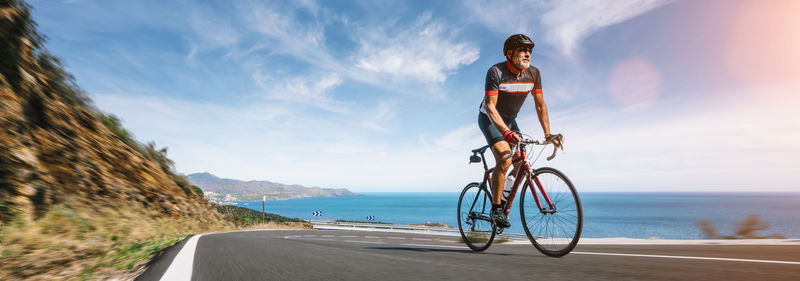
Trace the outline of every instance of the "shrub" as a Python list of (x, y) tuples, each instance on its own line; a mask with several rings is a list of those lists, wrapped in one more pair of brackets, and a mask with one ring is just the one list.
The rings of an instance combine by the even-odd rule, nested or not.
[(703, 221), (698, 222), (698, 225), (704, 233), (707, 239), (717, 239), (719, 236), (716, 229), (713, 225), (711, 221), (707, 220), (703, 220)]
[(195, 193), (199, 195), (200, 197), (204, 197), (204, 193), (202, 189), (199, 187), (195, 185), (191, 185), (191, 186)]
[(110, 130), (122, 141), (130, 147), (136, 150), (141, 152), (142, 150), (140, 146), (133, 138), (133, 134), (131, 133), (122, 126), (121, 120), (116, 116), (112, 114), (106, 115), (98, 112), (97, 116), (104, 125)]
[(752, 214), (745, 218), (745, 219), (738, 223), (739, 228), (736, 232), (736, 235), (726, 236), (719, 235), (716, 230), (711, 221), (707, 220), (700, 221), (697, 224), (704, 233), (707, 239), (753, 239), (772, 238), (781, 239), (785, 236), (777, 234), (773, 234), (769, 236), (760, 236), (755, 232), (768, 229), (771, 225), (760, 220), (758, 215)]
[(762, 221), (759, 218), (757, 214), (751, 214), (744, 220), (739, 223), (739, 228), (736, 233), (738, 235), (741, 237), (750, 239), (755, 238), (764, 238), (756, 234), (757, 231), (768, 229), (770, 226), (770, 224)]

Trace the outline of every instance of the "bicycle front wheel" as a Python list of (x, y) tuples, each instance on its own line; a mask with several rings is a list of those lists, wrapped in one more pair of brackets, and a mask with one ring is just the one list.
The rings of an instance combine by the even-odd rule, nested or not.
[[(528, 181), (523, 187), (520, 205), (520, 213), (523, 225), (527, 236), (536, 249), (548, 256), (558, 257), (566, 255), (577, 245), (582, 229), (582, 209), (579, 197), (574, 187), (564, 174), (555, 169), (546, 167), (544, 168), (536, 169), (531, 177), (532, 182)], [(538, 205), (535, 197), (537, 196), (542, 208)], [(552, 203), (552, 207), (548, 202), (547, 197)]]
[(483, 251), (489, 248), (495, 236), (496, 227), (491, 218), (491, 197), (486, 188), (475, 182), (467, 185), (463, 190), (460, 196), (458, 206), (458, 222), (459, 230), (463, 240), (469, 248), (475, 251)]

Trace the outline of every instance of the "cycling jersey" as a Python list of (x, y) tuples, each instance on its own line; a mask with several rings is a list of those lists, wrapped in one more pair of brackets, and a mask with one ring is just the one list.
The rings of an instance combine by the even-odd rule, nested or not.
[[(520, 73), (510, 62), (506, 61), (493, 65), (488, 71), (485, 86), (485, 95), (497, 95), (498, 99), (496, 104), (496, 108), (505, 122), (515, 119), (526, 98), (529, 93), (542, 94), (541, 78), (539, 70), (535, 67), (531, 66), (524, 70)], [(482, 113), (488, 115), (485, 106), (485, 100), (481, 102), (480, 111)]]

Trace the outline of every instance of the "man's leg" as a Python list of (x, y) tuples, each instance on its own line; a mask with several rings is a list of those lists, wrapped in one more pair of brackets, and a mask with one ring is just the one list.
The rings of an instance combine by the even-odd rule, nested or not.
[(495, 206), (501, 204), (502, 198), (502, 193), (504, 186), (506, 173), (511, 165), (512, 159), (505, 159), (505, 156), (510, 153), (510, 148), (507, 142), (503, 141), (498, 141), (491, 147), (495, 158), (496, 166), (493, 172), (491, 180), (492, 182), (492, 191), (493, 195), (492, 202)]

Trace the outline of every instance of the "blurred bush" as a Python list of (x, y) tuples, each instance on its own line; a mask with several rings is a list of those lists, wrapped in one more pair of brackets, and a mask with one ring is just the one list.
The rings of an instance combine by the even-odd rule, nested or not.
[(743, 220), (738, 223), (738, 228), (735, 235), (729, 235), (725, 236), (719, 234), (716, 228), (711, 221), (705, 220), (698, 222), (698, 224), (707, 239), (763, 239), (767, 238), (782, 239), (786, 237), (779, 234), (774, 234), (767, 236), (761, 236), (756, 233), (759, 231), (766, 230), (771, 226), (769, 223), (761, 221), (758, 215), (754, 214), (749, 215)]
[(130, 147), (137, 151), (144, 154), (142, 149), (138, 142), (134, 140), (133, 134), (123, 127), (122, 126), (122, 121), (116, 116), (112, 114), (104, 114), (101, 112), (96, 112), (95, 114), (98, 119), (122, 141)]

